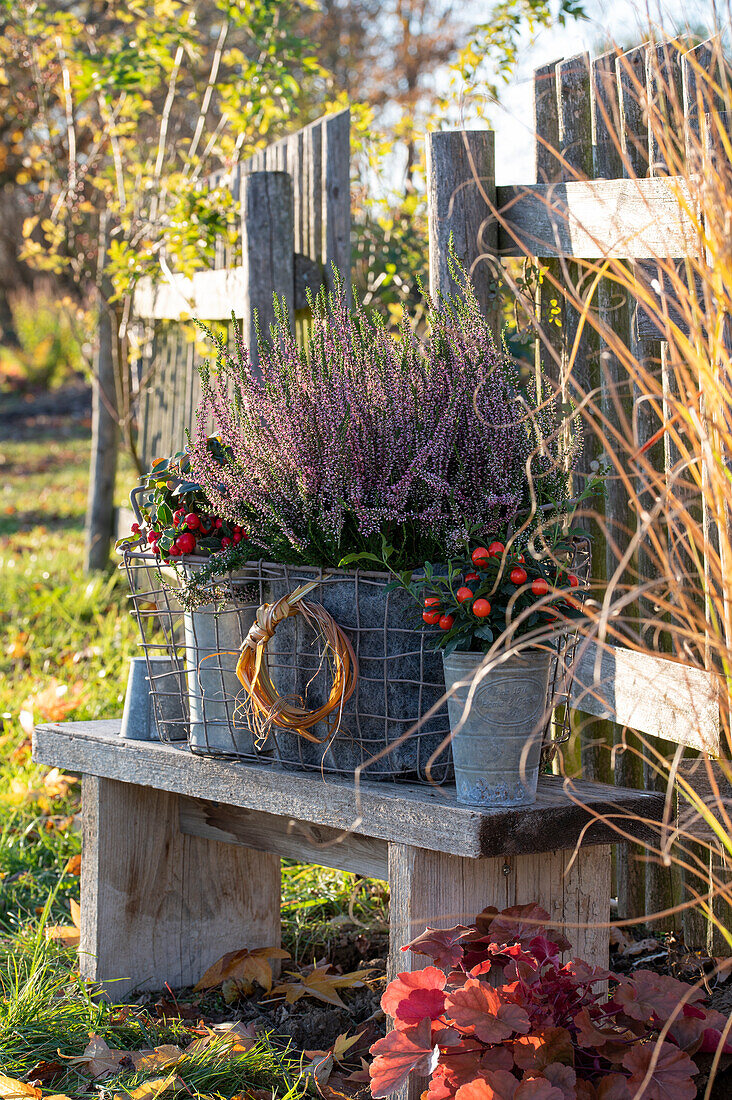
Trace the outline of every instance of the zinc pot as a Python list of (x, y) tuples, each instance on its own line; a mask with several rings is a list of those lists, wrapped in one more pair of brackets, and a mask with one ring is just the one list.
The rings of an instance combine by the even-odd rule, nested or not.
[(549, 680), (556, 654), (550, 649), (535, 648), (492, 658), (486, 670), (484, 653), (455, 652), (443, 658), (446, 689), (453, 692), (448, 699), (457, 799), (462, 804), (485, 807), (518, 807), (532, 804), (536, 798), (542, 739), (546, 723)]
[(185, 740), (187, 736), (184, 709), (184, 696), (182, 688), (182, 674), (169, 656), (148, 655), (131, 658), (120, 733), (122, 738), (132, 740)]
[[(255, 578), (246, 567), (229, 578), (235, 597), (227, 602), (206, 605), (183, 614), (186, 673), (190, 721), (189, 745), (195, 751), (220, 755), (259, 757), (246, 717), (246, 694), (236, 675), (236, 668), (242, 643), (254, 621), (260, 601), (260, 588)], [(195, 575), (196, 565), (185, 565), (188, 576)]]

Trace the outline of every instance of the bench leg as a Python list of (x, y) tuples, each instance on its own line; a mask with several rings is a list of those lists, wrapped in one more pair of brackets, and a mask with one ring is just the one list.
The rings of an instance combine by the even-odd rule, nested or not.
[(464, 858), (393, 843), (389, 847), (389, 875), (391, 903), (390, 934), (390, 975), (431, 965), (428, 957), (401, 951), (403, 946), (423, 931), (426, 926), (447, 927), (460, 923), (469, 924), (486, 905), (494, 905), (500, 909), (513, 905), (537, 902), (548, 912), (552, 921), (569, 926), (563, 929), (573, 946), (573, 955), (595, 965), (607, 967), (609, 956), (609, 928), (571, 927), (575, 925), (608, 922), (610, 914), (610, 846), (582, 847), (567, 873), (573, 851), (552, 852), (483, 859)]
[(120, 999), (132, 989), (157, 990), (168, 984), (174, 989), (195, 984), (208, 966), (228, 951), (280, 944), (280, 857), (227, 843), (180, 834), (177, 796), (168, 792), (85, 775), (82, 784), (83, 832), (80, 965), (83, 976), (104, 984), (112, 999)]

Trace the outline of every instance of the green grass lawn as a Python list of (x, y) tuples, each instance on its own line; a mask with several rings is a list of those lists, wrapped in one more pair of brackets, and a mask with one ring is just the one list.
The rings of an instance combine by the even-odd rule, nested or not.
[[(71, 428), (60, 439), (57, 433), (0, 443), (0, 715), (0, 1075), (43, 1080), (43, 1092), (82, 1098), (99, 1092), (86, 1065), (73, 1064), (96, 1034), (112, 1048), (127, 1051), (191, 1042), (190, 1024), (162, 1022), (140, 1007), (121, 1011), (98, 998), (79, 976), (76, 952), (46, 937), (49, 925), (71, 925), (71, 901), (79, 901), (79, 855), (81, 848), (79, 782), (32, 763), (30, 737), (34, 721), (109, 717), (121, 713), (129, 657), (136, 651), (137, 633), (128, 605), (125, 577), (117, 570), (89, 579), (82, 575), (83, 528), (89, 449), (88, 430)], [(288, 863), (283, 867), (283, 942), (299, 963), (323, 957), (353, 920), (383, 924), (386, 895), (379, 885), (359, 882), (350, 874)], [(306, 1086), (299, 1073), (300, 1053), (264, 1038), (250, 1051), (234, 1056), (221, 1038), (162, 1074), (168, 1095), (229, 1097), (262, 1089), (281, 1097), (300, 1095)], [(104, 1097), (134, 1095), (136, 1100), (151, 1100), (157, 1092), (144, 1089), (144, 1081), (161, 1078), (161, 1069), (137, 1070), (132, 1063), (102, 1084)], [(120, 474), (120, 500), (132, 477), (127, 467)]]

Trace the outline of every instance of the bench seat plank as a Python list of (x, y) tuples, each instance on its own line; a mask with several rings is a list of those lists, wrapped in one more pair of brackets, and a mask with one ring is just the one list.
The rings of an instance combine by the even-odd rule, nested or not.
[[(273, 765), (254, 765), (236, 761), (197, 756), (174, 744), (122, 740), (119, 736), (120, 720), (40, 725), (34, 734), (34, 760), (70, 770), (279, 816), (285, 830), (289, 819), (463, 857), (474, 858), (570, 849), (581, 839), (583, 846), (610, 843), (619, 839), (617, 829), (640, 840), (653, 840), (653, 823), (662, 819), (664, 794), (617, 788), (607, 785), (542, 776), (535, 805), (519, 809), (476, 809), (457, 804), (454, 789), (422, 785), (363, 782), (357, 790), (350, 780), (283, 770)], [(607, 817), (609, 822), (593, 821), (597, 816)]]

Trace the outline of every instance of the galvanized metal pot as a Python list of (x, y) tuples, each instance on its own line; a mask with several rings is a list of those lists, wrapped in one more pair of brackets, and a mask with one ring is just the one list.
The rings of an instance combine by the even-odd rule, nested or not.
[(486, 659), (482, 653), (456, 652), (443, 658), (447, 691), (454, 689), (447, 702), (452, 733), (452, 746), (458, 803), (487, 807), (515, 807), (533, 804), (536, 797), (542, 738), (545, 724), (550, 672), (556, 655), (550, 650), (535, 648), (507, 656), (484, 672), (480, 671)]
[(187, 735), (181, 685), (181, 673), (169, 656), (146, 655), (131, 658), (120, 734), (122, 738), (132, 740), (185, 740)]
[[(236, 600), (218, 605), (208, 605), (184, 614), (184, 644), (190, 723), (189, 744), (193, 750), (214, 754), (259, 756), (245, 714), (246, 695), (236, 675), (236, 669), (241, 645), (255, 619), (261, 596), (246, 567), (229, 578), (240, 594)], [(185, 565), (189, 575), (196, 573), (196, 566)]]

